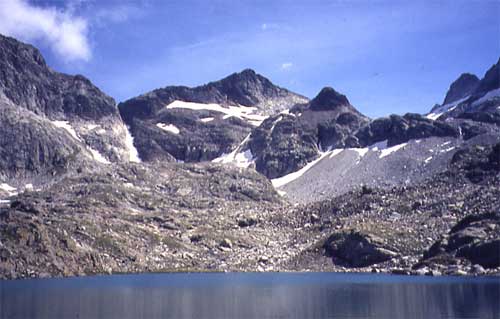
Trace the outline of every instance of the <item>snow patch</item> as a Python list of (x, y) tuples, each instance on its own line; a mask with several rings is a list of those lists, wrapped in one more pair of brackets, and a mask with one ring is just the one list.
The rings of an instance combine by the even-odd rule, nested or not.
[(74, 129), (69, 123), (68, 121), (51, 121), (52, 124), (58, 128), (61, 128), (65, 130), (75, 139), (81, 142), (82, 142), (81, 140)]
[(325, 156), (329, 155), (334, 151), (329, 151), (331, 152), (326, 152), (321, 154), (320, 157), (312, 161), (307, 164), (302, 168), (297, 171), (291, 173), (281, 177), (277, 178), (271, 180), (272, 184), (275, 188), (278, 188), (287, 184), (300, 177), (310, 169), (317, 163), (322, 160)]
[(487, 101), (497, 97), (500, 97), (500, 88), (498, 88), (493, 90), (492, 90), (487, 93), (477, 100), (472, 103), (472, 107), (477, 106)]
[(178, 133), (179, 135), (180, 131), (175, 125), (171, 124), (157, 123), (156, 126), (161, 129), (163, 130), (177, 135)]
[(15, 193), (17, 190), (17, 188), (11, 186), (5, 183), (1, 183), (0, 186), (0, 190), (3, 190), (9, 193)]
[(24, 189), (29, 191), (33, 191), (34, 187), (33, 188), (33, 184), (29, 183), (25, 185), (24, 188)]
[(201, 118), (200, 121), (205, 123), (210, 122), (214, 120), (214, 117), (207, 117), (205, 118)]
[(349, 148), (349, 150), (356, 151), (354, 152), (358, 153), (358, 157), (361, 158), (365, 156), (363, 155), (367, 155), (366, 154), (370, 149), (367, 147), (363, 148)]
[(355, 165), (359, 164), (361, 160), (367, 153), (371, 151), (376, 152), (380, 152), (379, 158), (383, 158), (407, 145), (407, 143), (404, 143), (387, 148), (387, 140), (385, 140), (374, 144), (368, 147), (362, 148), (356, 148), (336, 149), (330, 150), (326, 152), (320, 152), (320, 157), (310, 162), (305, 166), (297, 171), (291, 173), (281, 177), (273, 179), (271, 181), (274, 187), (277, 188), (281, 187), (300, 177), (310, 169), (318, 162), (327, 156), (330, 159), (345, 151), (353, 151), (357, 153), (358, 157), (357, 161)]
[(286, 192), (281, 190), (277, 190), (277, 192), (281, 197), (282, 195), (282, 197), (286, 195)]
[(226, 119), (233, 116), (241, 119), (246, 121), (252, 125), (258, 126), (268, 117), (257, 114), (253, 114), (258, 110), (256, 107), (236, 106), (232, 106), (224, 107), (218, 104), (206, 104), (180, 101), (176, 100), (166, 106), (167, 109), (179, 108), (195, 110), (205, 110), (219, 112), (225, 114), (224, 119)]
[(429, 157), (424, 160), (425, 164), (429, 163), (433, 157), (431, 156)]
[(254, 164), (255, 159), (250, 149), (242, 150), (243, 145), (247, 142), (250, 137), (250, 133), (235, 150), (228, 154), (223, 154), (219, 157), (211, 161), (217, 163), (226, 163), (224, 164), (230, 163), (236, 165), (237, 167), (248, 168), (253, 162)]
[(451, 147), (440, 151), (440, 153), (445, 153), (453, 150), (454, 148), (455, 150), (455, 146), (453, 146)]
[(403, 143), (381, 150), (381, 155), (380, 153), (379, 158), (383, 158), (403, 148), (407, 145), (407, 143)]
[(449, 112), (453, 110), (461, 103), (467, 100), (470, 96), (467, 96), (463, 98), (453, 102), (438, 107), (432, 111), (433, 112), (428, 114), (427, 113), (426, 118), (433, 120), (437, 119), (442, 115), (447, 112)]
[(100, 126), (96, 124), (87, 124), (86, 127), (88, 130), (93, 130), (98, 127)]
[(93, 159), (98, 162), (105, 164), (110, 164), (110, 162), (98, 151), (88, 146), (87, 147), (87, 148), (92, 155)]
[(370, 149), (374, 151), (376, 151), (383, 150), (387, 148), (387, 140), (383, 140), (385, 141), (378, 142), (369, 146)]
[(128, 127), (126, 125), (125, 128), (125, 147), (129, 155), (129, 161), (132, 162), (140, 163), (141, 161), (138, 152), (133, 143), (134, 139), (131, 134)]
[(10, 200), (4, 200), (0, 199), (0, 204), (10, 204)]
[(271, 128), (270, 131), (272, 133), (277, 124), (278, 123), (284, 118), (281, 116), (279, 116), (273, 123)]

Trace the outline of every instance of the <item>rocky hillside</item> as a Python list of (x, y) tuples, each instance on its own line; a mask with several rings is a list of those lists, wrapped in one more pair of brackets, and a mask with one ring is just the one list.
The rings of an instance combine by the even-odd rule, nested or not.
[(454, 153), (446, 170), (421, 182), (408, 186), (385, 188), (362, 186), (342, 195), (294, 208), (295, 213), (302, 215), (303, 223), (309, 225), (312, 233), (323, 238), (304, 251), (297, 258), (289, 260), (288, 267), (303, 267), (321, 270), (391, 272), (401, 274), (473, 274), (496, 273), (500, 271), (499, 227), (500, 197), (500, 143), (493, 145), (477, 145), (460, 148)]
[(268, 116), (289, 108), (298, 103), (308, 102), (306, 98), (274, 85), (268, 79), (248, 69), (239, 73), (235, 73), (221, 80), (192, 88), (177, 86), (171, 86), (155, 90), (119, 104), (120, 112), (124, 120), (131, 129), (140, 157), (146, 161), (160, 160), (193, 162), (208, 161), (229, 153), (241, 143), (254, 127), (258, 125)]
[[(345, 193), (360, 185), (380, 187), (390, 187), (400, 185), (410, 185), (422, 181), (446, 170), (452, 156), (458, 148), (471, 146), (479, 144), (490, 145), (500, 141), (500, 99), (498, 93), (500, 89), (500, 64), (496, 63), (481, 80), (471, 74), (464, 74), (452, 84), (444, 99), (447, 104), (435, 107), (427, 116), (417, 114), (393, 115), (368, 121), (344, 135), (331, 135), (330, 148), (321, 147), (323, 144), (316, 142), (320, 147), (315, 148), (310, 136), (304, 138), (302, 133), (293, 136), (299, 136), (297, 145), (311, 145), (308, 151), (306, 160), (294, 154), (290, 157), (300, 159), (300, 165), (286, 165), (296, 168), (284, 174), (267, 175), (273, 179), (273, 183), (291, 201), (299, 203), (312, 202)], [(301, 150), (307, 148), (295, 146), (292, 150)]]
[(465, 74), (451, 85), (443, 104), (426, 116), (415, 114), (395, 115), (371, 120), (359, 112), (344, 95), (327, 87), (311, 100), (276, 86), (250, 69), (199, 87), (165, 87), (117, 105), (84, 77), (61, 74), (50, 69), (36, 48), (0, 35), (0, 278), (16, 278), (159, 271), (378, 271), (408, 274), (499, 274), (500, 147), (498, 62), (481, 80)]
[(256, 170), (269, 178), (276, 178), (296, 171), (319, 156), (321, 150), (326, 149), (356, 145), (357, 141), (352, 138), (352, 133), (368, 122), (368, 118), (355, 109), (344, 95), (337, 92), (332, 88), (326, 87), (310, 102), (305, 104), (298, 104), (288, 110), (267, 118), (260, 126), (253, 130), (248, 139), (244, 141), (232, 155), (236, 162), (239, 154), (247, 159), (247, 165), (255, 166)]
[(284, 253), (281, 248), (293, 232), (280, 207), (284, 204), (271, 185), (263, 176), (255, 172), (218, 164), (133, 164), (123, 165), (112, 164), (99, 169), (68, 176), (51, 186), (39, 191), (27, 191), (11, 199), (11, 203), (0, 207), (0, 260), (0, 277), (7, 278), (81, 275), (85, 274), (134, 272), (202, 270), (207, 271), (240, 270), (259, 270), (259, 258), (278, 258), (277, 252)]
[(91, 161), (103, 163), (138, 160), (132, 145), (132, 139), (121, 119), (117, 108), (113, 99), (103, 93), (88, 80), (80, 75), (72, 76), (55, 72), (49, 68), (38, 50), (31, 46), (0, 35), (0, 133), (0, 175), (5, 179), (39, 177), (44, 174), (52, 175), (63, 170), (76, 161), (85, 162)]

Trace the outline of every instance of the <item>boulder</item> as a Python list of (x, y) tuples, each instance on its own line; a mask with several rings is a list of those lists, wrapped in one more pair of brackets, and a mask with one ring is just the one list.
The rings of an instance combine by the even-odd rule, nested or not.
[(398, 255), (393, 249), (388, 247), (383, 240), (383, 239), (373, 234), (352, 231), (349, 234), (344, 232), (332, 234), (325, 242), (323, 246), (327, 256), (332, 257), (333, 262), (336, 263), (344, 264), (351, 267), (364, 267), (387, 261)]
[(476, 215), (469, 215), (457, 223), (450, 231), (448, 235), (433, 244), (428, 250), (424, 252), (423, 261), (434, 263), (441, 263), (446, 259), (446, 263), (450, 263), (450, 259), (465, 259), (473, 264), (479, 265), (485, 268), (493, 268), (500, 267), (500, 213), (487, 213)]

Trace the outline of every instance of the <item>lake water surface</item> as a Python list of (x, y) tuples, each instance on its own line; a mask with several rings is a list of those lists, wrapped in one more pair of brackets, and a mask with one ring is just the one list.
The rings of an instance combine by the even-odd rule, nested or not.
[(144, 318), (259, 318), (341, 318), (345, 319), (376, 318), (384, 319), (405, 318), (467, 318), (500, 319), (500, 278), (418, 277), (363, 274), (301, 273), (235, 273), (231, 274), (162, 274), (101, 276), (77, 278), (0, 281), (0, 318), (131, 318), (135, 319)]

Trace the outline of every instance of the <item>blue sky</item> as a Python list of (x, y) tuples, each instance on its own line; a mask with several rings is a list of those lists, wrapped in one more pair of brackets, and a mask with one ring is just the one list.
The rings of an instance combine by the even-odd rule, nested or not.
[(245, 68), (252, 68), (279, 85), (312, 98), (325, 86), (330, 86), (347, 95), (352, 104), (368, 116), (375, 117), (395, 113), (416, 112), (423, 113), (442, 100), (451, 82), (464, 72), (470, 72), (482, 77), (486, 70), (500, 58), (500, 1), (301, 1), (228, 1), (161, 0), (141, 1), (42, 1), (0, 0), (0, 32), (10, 34), (39, 47), (52, 68), (62, 72), (83, 74), (119, 102), (156, 88), (171, 85), (198, 85), (215, 80)]

